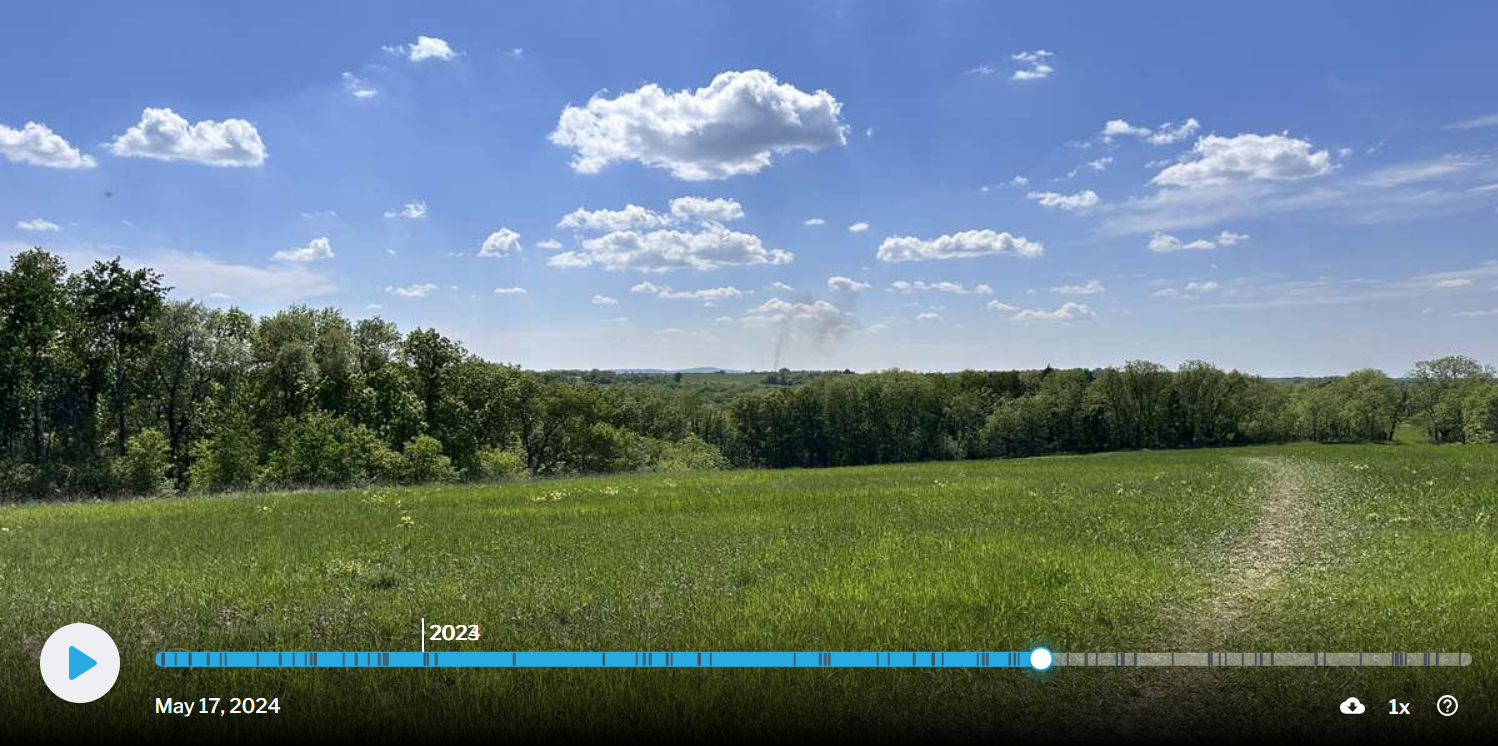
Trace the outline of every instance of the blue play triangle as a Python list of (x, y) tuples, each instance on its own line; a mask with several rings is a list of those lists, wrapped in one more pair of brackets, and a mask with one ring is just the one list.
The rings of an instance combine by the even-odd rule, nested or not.
[(69, 680), (75, 679), (79, 676), (88, 671), (97, 665), (97, 661), (79, 650), (75, 647), (69, 646)]

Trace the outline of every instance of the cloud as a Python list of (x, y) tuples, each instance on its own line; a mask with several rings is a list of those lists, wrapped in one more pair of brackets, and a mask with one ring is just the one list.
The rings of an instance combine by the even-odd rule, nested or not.
[(1187, 138), (1199, 131), (1200, 123), (1193, 117), (1179, 123), (1167, 122), (1153, 130), (1147, 127), (1132, 125), (1128, 122), (1120, 119), (1110, 120), (1106, 123), (1101, 135), (1104, 142), (1112, 142), (1115, 138), (1123, 136), (1135, 137), (1155, 145), (1164, 145), (1171, 144)]
[(793, 292), (794, 288), (786, 283), (777, 281), (770, 284), (771, 288), (781, 292)]
[(384, 212), (384, 218), (422, 219), (426, 216), (428, 211), (427, 204), (422, 200), (417, 200), (412, 202), (404, 204), (401, 209), (388, 211)]
[(1013, 320), (1026, 321), (1070, 321), (1091, 319), (1096, 317), (1095, 313), (1088, 305), (1072, 302), (1067, 302), (1054, 311), (1048, 311), (1036, 309), (1023, 310), (1013, 316)]
[(1055, 286), (1051, 288), (1049, 292), (1066, 295), (1091, 295), (1106, 292), (1106, 288), (1097, 279), (1090, 279), (1086, 283), (1080, 284)]
[(421, 283), (417, 284), (411, 284), (404, 286), (385, 286), (381, 289), (386, 293), (391, 294), (404, 298), (424, 298), (439, 289), (437, 285), (430, 283)]
[(1460, 318), (1470, 318), (1481, 317), (1498, 316), (1498, 308), (1493, 309), (1461, 311), (1453, 313), (1452, 316)]
[(1106, 122), (1101, 134), (1105, 141), (1111, 142), (1113, 138), (1121, 136), (1130, 136), (1142, 138), (1152, 135), (1152, 130), (1146, 127), (1132, 125), (1125, 120), (1115, 119)]
[(753, 291), (744, 291), (732, 286), (727, 286), (689, 291), (675, 291), (669, 286), (655, 284), (648, 281), (643, 281), (629, 288), (631, 293), (653, 295), (659, 298), (677, 300), (687, 299), (691, 300), (716, 301), (740, 298), (753, 293)]
[(360, 99), (367, 99), (372, 98), (378, 95), (378, 91), (369, 84), (367, 80), (360, 78), (352, 73), (347, 71), (342, 73), (342, 79), (345, 90), (351, 95)]
[(943, 317), (939, 313), (933, 312), (923, 312), (916, 316), (916, 321), (941, 321)]
[(1380, 169), (1360, 179), (1360, 183), (1377, 187), (1394, 187), (1442, 178), (1462, 172), (1482, 164), (1485, 159), (1472, 156), (1449, 154), (1436, 159), (1396, 165)]
[(1100, 203), (1100, 199), (1096, 193), (1091, 190), (1084, 190), (1073, 194), (1067, 195), (1055, 192), (1030, 192), (1026, 194), (1027, 199), (1036, 200), (1042, 207), (1072, 211), (1081, 211), (1093, 208)]
[(722, 179), (741, 174), (754, 174), (771, 165), (774, 156), (797, 151), (814, 151), (846, 144), (847, 127), (840, 120), (841, 104), (826, 90), (807, 93), (760, 70), (723, 72), (705, 88), (669, 92), (653, 83), (611, 99), (594, 95), (584, 107), (566, 106), (550, 139), (551, 143), (575, 150), (571, 168), (580, 173), (596, 173), (617, 160), (635, 160), (649, 167), (666, 169), (678, 179), (693, 181)]
[(589, 232), (604, 232), (663, 227), (671, 223), (671, 218), (638, 205), (628, 204), (621, 210), (590, 210), (579, 208), (565, 216), (559, 222), (556, 227)]
[(692, 291), (675, 291), (668, 288), (662, 288), (657, 297), (665, 299), (689, 299), (709, 301), (736, 299), (752, 293), (754, 291), (743, 291), (733, 286), (724, 286), (713, 288), (703, 289)]
[(921, 281), (912, 281), (898, 280), (891, 283), (888, 292), (903, 294), (931, 291), (940, 292), (957, 295), (991, 295), (993, 291), (988, 284), (980, 284), (969, 290), (962, 282), (940, 281), (932, 283)]
[(494, 294), (505, 295), (526, 295), (529, 293), (525, 288), (516, 286), (517, 287), (501, 287), (494, 290)]
[(1151, 144), (1160, 145), (1172, 144), (1195, 134), (1200, 128), (1199, 122), (1192, 117), (1178, 124), (1170, 123), (1162, 124), (1155, 132), (1146, 138)]
[(708, 199), (697, 197), (681, 197), (670, 201), (670, 211), (673, 217), (679, 221), (690, 221), (721, 224), (744, 218), (743, 208), (737, 201), (730, 199)]
[(826, 282), (829, 290), (836, 292), (845, 292), (856, 293), (867, 289), (872, 286), (867, 283), (857, 281), (850, 278), (839, 276), (829, 277)]
[(1055, 70), (1046, 60), (1055, 56), (1051, 52), (1042, 49), (1033, 51), (1024, 51), (1012, 54), (1010, 58), (1022, 65), (1011, 74), (1010, 79), (1020, 81), (1039, 80), (1049, 77)]
[(848, 226), (847, 229), (849, 233), (857, 234), (865, 232), (870, 229), (870, 224), (866, 222), (857, 222)]
[(267, 151), (254, 125), (244, 119), (227, 119), (221, 122), (206, 120), (192, 124), (169, 108), (145, 108), (139, 122), (105, 147), (115, 156), (148, 158), (165, 161), (186, 161), (218, 167), (259, 167), (266, 161)]
[(415, 43), (390, 46), (385, 46), (384, 51), (405, 56), (412, 62), (419, 62), (430, 59), (443, 60), (450, 60), (455, 58), (457, 54), (444, 39), (419, 35)]
[(555, 239), (547, 239), (536, 243), (537, 247), (547, 250), (557, 250), (562, 248), (563, 244)]
[(608, 306), (617, 305), (619, 301), (617, 299), (610, 297), (596, 294), (592, 296), (591, 304), (595, 306)]
[(986, 304), (986, 306), (990, 311), (999, 312), (1007, 312), (1020, 311), (1019, 307), (996, 300), (993, 300)]
[[(330, 279), (301, 264), (274, 264), (264, 267), (229, 263), (203, 254), (172, 249), (161, 249), (132, 253), (110, 245), (106, 251), (91, 249), (61, 249), (56, 252), (71, 266), (86, 266), (96, 261), (107, 261), (118, 256), (126, 267), (132, 269), (149, 267), (163, 274), (165, 285), (172, 287), (172, 297), (204, 299), (231, 299), (241, 303), (262, 305), (271, 308), (332, 293), (339, 288)], [(0, 245), (0, 258), (11, 248), (18, 251), (31, 247), (18, 245), (11, 247)]]
[(557, 224), (561, 227), (605, 234), (584, 240), (581, 249), (554, 254), (548, 261), (549, 266), (565, 268), (600, 266), (609, 270), (632, 270), (650, 273), (659, 273), (682, 269), (710, 270), (727, 267), (791, 263), (795, 254), (777, 249), (766, 249), (757, 236), (727, 229), (721, 223), (743, 217), (742, 207), (736, 201), (723, 199), (679, 198), (671, 202), (671, 215), (666, 215), (632, 204), (620, 211), (576, 209)]
[(1492, 127), (1498, 127), (1498, 112), (1493, 113), (1445, 125), (1442, 129), (1451, 130), (1459, 130)]
[(628, 204), (621, 210), (590, 210), (579, 208), (563, 217), (556, 226), (560, 228), (589, 232), (610, 232), (662, 228), (675, 225), (692, 224), (707, 226), (721, 225), (745, 217), (740, 203), (731, 199), (708, 199), (697, 197), (682, 197), (671, 200), (668, 214), (663, 214), (635, 204)]
[(821, 218), (809, 218), (803, 222), (803, 225), (808, 226), (820, 226), (825, 225), (825, 220)]
[(1168, 253), (1185, 250), (1210, 250), (1234, 245), (1249, 240), (1250, 235), (1223, 230), (1215, 240), (1205, 239), (1198, 239), (1184, 244), (1178, 237), (1167, 233), (1156, 231), (1147, 244), (1148, 251), (1159, 253)]
[(478, 255), (482, 257), (502, 257), (521, 252), (520, 234), (510, 229), (502, 227), (499, 231), (492, 232), (484, 241)]
[(1028, 258), (1040, 257), (1045, 250), (1042, 243), (1000, 232), (985, 229), (964, 231), (927, 240), (911, 237), (887, 237), (877, 251), (877, 258), (886, 262), (900, 262), (1002, 255), (1012, 255)]
[(0, 124), (0, 153), (12, 162), (58, 169), (86, 169), (96, 167), (97, 163), (93, 157), (84, 154), (45, 125), (28, 121), (19, 131)]
[(818, 338), (841, 336), (851, 330), (850, 318), (843, 311), (828, 301), (798, 302), (786, 301), (776, 297), (751, 310), (741, 321), (744, 325), (758, 327), (793, 324), (809, 330)]
[(324, 237), (312, 239), (306, 246), (278, 251), (273, 254), (272, 260), (302, 263), (312, 262), (317, 260), (334, 258), (335, 254), (332, 249), (328, 238)]
[(1154, 292), (1152, 296), (1162, 298), (1195, 299), (1209, 293), (1214, 293), (1222, 289), (1217, 281), (1192, 281), (1179, 288), (1165, 288)]
[(1234, 137), (1206, 136), (1198, 139), (1190, 154), (1190, 159), (1167, 167), (1152, 179), (1153, 184), (1191, 188), (1217, 186), (1254, 180), (1287, 181), (1323, 175), (1332, 170), (1331, 157), (1327, 150), (1313, 151), (1311, 142), (1279, 134), (1265, 135), (1241, 134)]
[(1475, 281), (1469, 277), (1452, 277), (1454, 278), (1441, 279), (1434, 282), (1432, 286), (1437, 288), (1450, 289), (1468, 287), (1472, 286)]
[(36, 218), (32, 220), (17, 221), (16, 227), (22, 230), (34, 232), (58, 232), (62, 228), (57, 224), (42, 218)]
[(1104, 171), (1113, 163), (1114, 159), (1108, 156), (1104, 156), (1089, 162), (1086, 165), (1093, 170), (1100, 172)]

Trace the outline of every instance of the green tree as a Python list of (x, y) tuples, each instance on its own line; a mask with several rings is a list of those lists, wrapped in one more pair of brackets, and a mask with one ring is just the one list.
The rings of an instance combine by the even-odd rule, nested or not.
[(166, 437), (156, 429), (147, 428), (130, 437), (125, 453), (115, 460), (115, 473), (119, 488), (128, 494), (143, 495), (158, 495), (171, 493), (172, 487), (167, 475), (172, 463)]
[(97, 349), (107, 360), (113, 371), (113, 407), (116, 416), (119, 454), (124, 456), (127, 446), (127, 419), (130, 402), (129, 373), (148, 348), (152, 339), (152, 321), (161, 308), (168, 288), (162, 287), (160, 274), (148, 268), (126, 270), (118, 257), (107, 262), (97, 262), (77, 278), (80, 315), (92, 335)]
[(67, 298), (64, 282), (67, 272), (63, 261), (37, 247), (14, 255), (10, 272), (0, 272), (0, 340), (0, 344), (15, 348), (19, 354), (21, 387), (26, 393), (32, 437), (32, 458), (34, 463), (43, 464), (47, 461), (47, 436), (43, 408), (44, 392), (67, 307)]

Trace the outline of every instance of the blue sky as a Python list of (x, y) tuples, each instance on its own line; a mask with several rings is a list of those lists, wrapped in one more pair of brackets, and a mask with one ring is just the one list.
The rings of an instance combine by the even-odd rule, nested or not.
[(1457, 352), (1493, 362), (1498, 340), (1498, 99), (1492, 92), (1498, 10), (1487, 4), (1273, 4), (1032, 7), (991, 3), (536, 3), (505, 4), (267, 3), (30, 4), (7, 11), (12, 34), (0, 51), (0, 252), (40, 243), (64, 255), (73, 267), (114, 255), (164, 270), (177, 295), (264, 313), (297, 301), (444, 330), (484, 357), (536, 367), (938, 368), (1106, 365), (1143, 357), (1173, 365), (1195, 357), (1270, 375), (1328, 373), (1372, 365), (1400, 374), (1415, 360)]

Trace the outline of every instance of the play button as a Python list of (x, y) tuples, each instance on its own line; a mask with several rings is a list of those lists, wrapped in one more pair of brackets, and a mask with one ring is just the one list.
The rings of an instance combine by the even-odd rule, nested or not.
[(80, 651), (75, 647), (69, 646), (68, 679), (72, 680), (93, 668), (97, 665), (97, 661)]
[(85, 703), (99, 699), (111, 689), (119, 674), (120, 662), (118, 650), (110, 636), (99, 628), (85, 623), (74, 623), (63, 627), (54, 632), (44, 645), (40, 657), (40, 669), (45, 683), (54, 694), (68, 702)]

